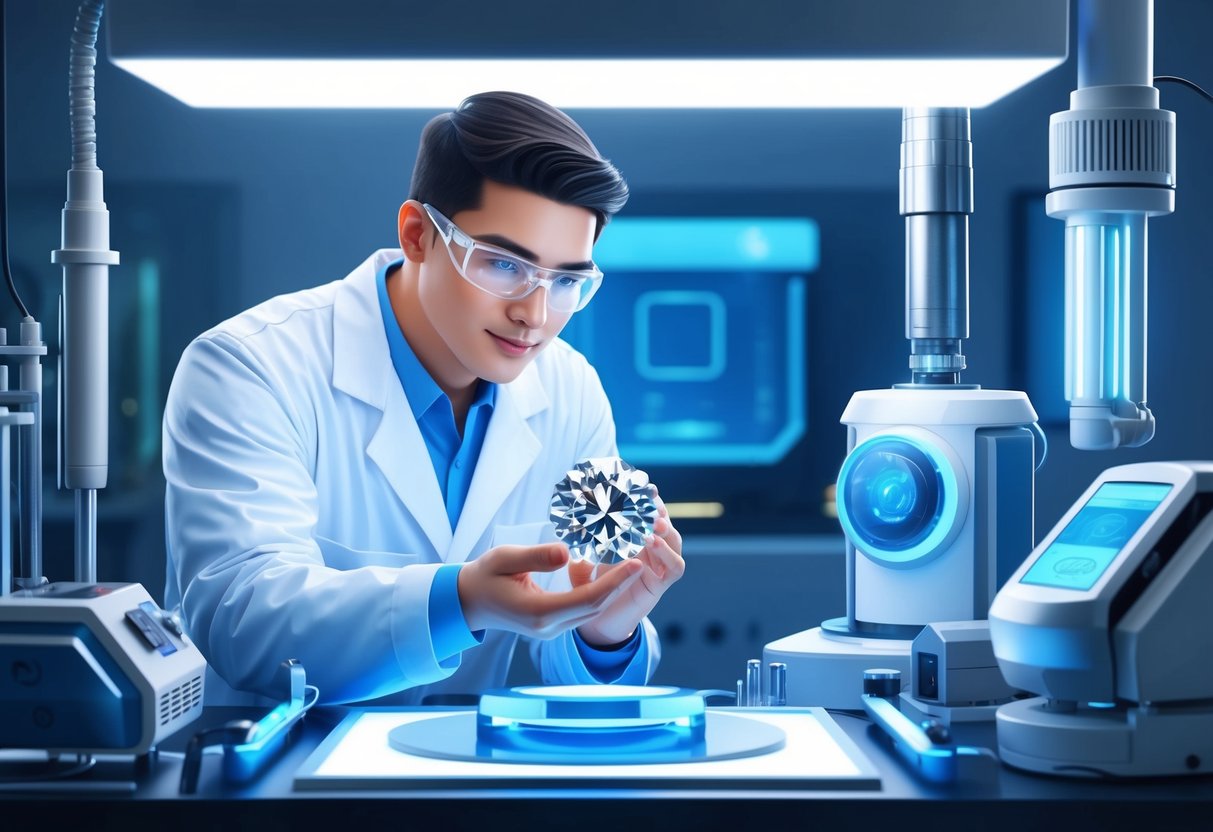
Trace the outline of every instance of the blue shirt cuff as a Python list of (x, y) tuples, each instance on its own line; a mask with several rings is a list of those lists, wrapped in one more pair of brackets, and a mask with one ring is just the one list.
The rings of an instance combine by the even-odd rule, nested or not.
[(431, 587), (429, 599), (429, 623), (435, 657), (442, 666), (464, 651), (483, 642), (485, 635), (483, 630), (472, 632), (466, 623), (458, 593), (458, 576), (462, 564), (451, 564), (440, 567), (436, 572)]
[(610, 650), (602, 650), (586, 642), (575, 629), (571, 632), (579, 654), (586, 667), (594, 677), (600, 680), (611, 680), (618, 679), (638, 652), (642, 642), (641, 626), (637, 626), (631, 638), (622, 644)]

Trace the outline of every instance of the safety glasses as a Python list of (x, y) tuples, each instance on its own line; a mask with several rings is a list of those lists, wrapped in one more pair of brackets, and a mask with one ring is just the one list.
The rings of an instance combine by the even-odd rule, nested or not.
[(596, 268), (589, 270), (560, 270), (541, 267), (507, 250), (476, 241), (430, 204), (422, 204), (440, 236), (457, 271), (468, 282), (491, 295), (504, 299), (524, 298), (542, 284), (547, 290), (548, 304), (552, 310), (572, 313), (584, 308), (602, 283), (603, 273)]

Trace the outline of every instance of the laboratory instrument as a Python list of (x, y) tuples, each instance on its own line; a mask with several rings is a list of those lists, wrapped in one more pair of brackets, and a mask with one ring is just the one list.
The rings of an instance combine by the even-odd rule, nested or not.
[(950, 622), (934, 622), (925, 626), (912, 643), (911, 664), (911, 685), (902, 695), (903, 700), (920, 712), (940, 719), (945, 723), (994, 720), (997, 707), (1013, 699), (1019, 692), (1005, 681), (994, 655), (989, 635), (989, 625), (987, 620), (967, 620)]
[(931, 719), (919, 724), (900, 711), (899, 696), (902, 683), (900, 670), (884, 668), (874, 668), (864, 671), (862, 679), (863, 691), (861, 702), (864, 710), (876, 725), (889, 736), (895, 749), (916, 773), (933, 782), (946, 782), (956, 779), (959, 748), (953, 742), (949, 731), (940, 720)]
[(291, 731), (318, 700), (319, 692), (316, 687), (307, 685), (305, 669), (298, 660), (290, 659), (281, 664), (276, 682), (288, 697), (258, 720), (239, 719), (230, 721), (219, 727), (205, 729), (195, 734), (188, 744), (180, 781), (179, 791), (184, 794), (195, 793), (204, 751), (209, 747), (222, 746), (223, 778), (230, 783), (248, 783), (265, 770), (284, 748)]
[(1045, 202), (1048, 215), (1065, 221), (1065, 397), (1070, 403), (1070, 439), (1075, 448), (1094, 450), (1142, 446), (1154, 436), (1155, 420), (1147, 404), (1147, 219), (1174, 211), (1176, 175), (1175, 114), (1159, 108), (1159, 93), (1153, 86), (1153, 0), (1078, 0), (1078, 88), (1071, 93), (1069, 110), (1052, 115), (1049, 128), (1050, 190)]
[(910, 343), (911, 383), (854, 394), (840, 420), (848, 426), (848, 451), (837, 480), (837, 510), (846, 537), (847, 615), (766, 645), (764, 657), (788, 664), (790, 703), (850, 708), (858, 704), (863, 670), (877, 662), (909, 678), (912, 641), (929, 622), (983, 619), (997, 590), (1033, 545), (1034, 472), (1044, 460), (1044, 437), (1028, 397), (1019, 391), (987, 390), (959, 382), (966, 365), (961, 342), (968, 337), (968, 218), (973, 206), (969, 112), (964, 109), (905, 109), (902, 135), (901, 212), (905, 217), (906, 265), (906, 336)]
[[(26, 311), (14, 289), (14, 297), (23, 312), (19, 344), (0, 347), (5, 360), (19, 360), (18, 390), (9, 391), (8, 367), (4, 367), (0, 393), (5, 428), (0, 439), (0, 531), (3, 535), (0, 572), (0, 666), (9, 669), (0, 685), (0, 747), (56, 753), (113, 753), (141, 755), (201, 714), (206, 662), (173, 617), (165, 613), (139, 584), (96, 582), (96, 491), (106, 485), (108, 458), (108, 268), (118, 263), (118, 254), (109, 249), (109, 216), (103, 198), (103, 176), (96, 163), (93, 78), (102, 0), (85, 0), (80, 7), (72, 40), (69, 82), (73, 161), (67, 177), (67, 200), (62, 212), (61, 248), (52, 254), (52, 262), (62, 266), (59, 485), (75, 491), (75, 582), (47, 583), (41, 573), (41, 357), (46, 353), (40, 326)], [(13, 573), (9, 517), (9, 442), (7, 425), (30, 425), (21, 436), (18, 495), (21, 519), (19, 575)]]
[(70, 753), (106, 753), (141, 754), (201, 715), (204, 688), (205, 662), (195, 645), (138, 584), (57, 582), (13, 593), (0, 603), (0, 667), (6, 669), (0, 688), (0, 747)]
[(643, 549), (657, 519), (656, 492), (646, 472), (635, 468), (617, 457), (582, 460), (555, 486), (550, 505), (550, 516), (557, 537), (568, 545), (571, 559), (599, 564), (614, 564), (638, 555)]
[(639, 765), (678, 762), (716, 761), (767, 754), (784, 747), (784, 732), (766, 723), (719, 712), (708, 718), (702, 693), (668, 686), (591, 685), (530, 686), (487, 692), (481, 696), (476, 711), (402, 724), (388, 733), (390, 747), (411, 755), (450, 760), (556, 765)]
[[(296, 790), (457, 788), (462, 789), (623, 787), (631, 790), (670, 789), (709, 791), (722, 788), (823, 789), (879, 789), (880, 773), (823, 708), (705, 708), (700, 694), (675, 688), (589, 685), (521, 688), (491, 692), (477, 709), (438, 711), (431, 709), (353, 709), (295, 774)], [(702, 739), (695, 739), (696, 725), (702, 725)]]
[(1129, 776), (1207, 774), (1213, 770), (1213, 614), (1208, 591), (1213, 584), (1213, 462), (1150, 462), (1111, 467), (1095, 480), (1028, 557), (996, 597), (989, 618), (992, 645), (1002, 673), (1011, 685), (1039, 695), (1003, 705), (997, 712), (999, 752), (1004, 762), (1030, 771), (1075, 776)]

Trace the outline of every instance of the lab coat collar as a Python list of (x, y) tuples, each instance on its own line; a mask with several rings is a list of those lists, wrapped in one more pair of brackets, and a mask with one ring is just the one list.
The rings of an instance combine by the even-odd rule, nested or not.
[(429, 540), (438, 556), (445, 562), (465, 562), (501, 506), (539, 454), (542, 444), (526, 422), (550, 405), (534, 362), (513, 382), (498, 386), (497, 399), (461, 516), (452, 534), (439, 485), (425, 443), (392, 364), (378, 304), (376, 272), (387, 263), (403, 255), (397, 250), (378, 250), (340, 284), (334, 302), (333, 387), (383, 412), (383, 417), (366, 450)]

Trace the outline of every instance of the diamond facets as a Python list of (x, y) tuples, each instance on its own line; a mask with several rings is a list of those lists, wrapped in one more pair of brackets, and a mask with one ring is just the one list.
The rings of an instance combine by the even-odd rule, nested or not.
[(586, 559), (594, 563), (613, 564), (635, 556), (643, 549), (645, 539), (652, 531), (657, 515), (654, 489), (646, 472), (636, 469), (621, 459), (613, 457), (583, 460), (577, 464), (556, 486), (551, 502), (550, 515), (558, 538), (567, 544), (574, 560)]

